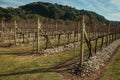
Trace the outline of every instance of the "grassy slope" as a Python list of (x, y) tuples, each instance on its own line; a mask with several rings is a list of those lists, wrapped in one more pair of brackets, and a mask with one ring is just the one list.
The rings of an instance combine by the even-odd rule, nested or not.
[(110, 64), (108, 65), (106, 69), (107, 69), (103, 75), (104, 76), (100, 79), (103, 80), (120, 80), (120, 47), (117, 53)]
[[(29, 48), (27, 47), (23, 47), (19, 48), (16, 48), (0, 49), (0, 80), (64, 80), (62, 76), (60, 76), (62, 75), (56, 72), (52, 72), (51, 69), (48, 68), (51, 66), (53, 66), (58, 64), (75, 57), (78, 56), (79, 56), (79, 48), (76, 49), (76, 53), (74, 53), (74, 50), (64, 52), (64, 54), (55, 55), (43, 56), (39, 56), (37, 57), (29, 55), (27, 56), (18, 56), (18, 54), (20, 54), (25, 51), (29, 50)], [(87, 47), (84, 49), (87, 50)]]

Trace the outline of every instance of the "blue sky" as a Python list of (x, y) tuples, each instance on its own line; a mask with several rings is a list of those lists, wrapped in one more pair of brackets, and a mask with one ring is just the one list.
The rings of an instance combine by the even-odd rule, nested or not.
[(83, 9), (93, 11), (104, 16), (105, 18), (109, 20), (120, 21), (120, 0), (0, 0), (0, 6), (2, 7), (6, 7), (4, 8), (9, 7), (16, 7), (27, 4), (33, 2), (39, 2), (37, 1), (47, 2), (56, 3), (70, 6), (74, 7), (78, 9)]

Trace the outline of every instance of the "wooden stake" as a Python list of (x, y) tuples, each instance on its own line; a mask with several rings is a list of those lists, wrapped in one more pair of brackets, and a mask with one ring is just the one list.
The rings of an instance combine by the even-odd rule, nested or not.
[(77, 40), (79, 43), (79, 37), (80, 27), (80, 23), (78, 21), (78, 25), (77, 36)]
[(82, 20), (81, 33), (81, 37), (80, 50), (80, 63), (82, 66), (84, 59), (84, 33), (85, 29), (84, 16), (83, 16)]
[(56, 21), (55, 28), (55, 40), (57, 36), (57, 34), (58, 28), (57, 30), (58, 26), (58, 25)]
[(16, 33), (17, 23), (15, 19), (14, 24), (14, 43), (16, 46)]
[(108, 28), (108, 45), (110, 43), (110, 39), (109, 34), (110, 36), (110, 23), (109, 21)]
[(41, 27), (41, 25), (39, 21), (39, 17), (38, 19), (38, 23), (37, 32), (37, 52), (39, 52), (39, 30)]

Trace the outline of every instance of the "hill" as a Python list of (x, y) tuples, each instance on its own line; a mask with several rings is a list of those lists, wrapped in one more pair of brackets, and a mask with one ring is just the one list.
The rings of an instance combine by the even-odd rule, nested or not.
[(24, 19), (30, 19), (38, 17), (36, 16), (41, 16), (47, 18), (57, 19), (68, 20), (75, 20), (79, 19), (80, 16), (85, 15), (89, 17), (89, 19), (96, 20), (102, 22), (107, 21), (103, 16), (91, 11), (83, 10), (79, 10), (72, 7), (62, 5), (49, 3), (41, 2), (35, 2), (21, 6), (18, 8), (11, 8), (13, 7), (4, 8), (0, 7), (0, 18), (4, 17), (7, 19), (5, 20), (10, 20), (15, 18)]
[(18, 7), (26, 11), (28, 15), (29, 14), (36, 14), (46, 17), (56, 19), (70, 20), (74, 20), (78, 18), (78, 16), (84, 15), (83, 14), (88, 16), (90, 19), (94, 19), (100, 21), (105, 21), (105, 18), (102, 16), (94, 12), (85, 10), (78, 10), (74, 8), (67, 6), (60, 5), (56, 4), (47, 3), (41, 2), (33, 2), (35, 3), (31, 3), (23, 6)]

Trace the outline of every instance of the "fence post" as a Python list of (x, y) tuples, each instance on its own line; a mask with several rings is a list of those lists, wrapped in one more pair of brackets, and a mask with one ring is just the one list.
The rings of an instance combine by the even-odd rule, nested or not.
[(17, 23), (15, 19), (14, 24), (14, 42), (15, 46), (17, 41), (16, 40), (16, 33)]
[(55, 40), (57, 37), (58, 29), (58, 25), (56, 21), (55, 26)]
[(84, 16), (82, 16), (82, 21), (81, 32), (81, 36), (80, 49), (80, 65), (82, 65), (84, 60), (84, 33), (85, 29)]
[(79, 39), (80, 27), (80, 23), (78, 21), (77, 25), (78, 24), (77, 36), (77, 42), (81, 41)]
[(37, 32), (37, 53), (39, 53), (39, 33), (41, 25), (38, 17), (38, 21)]
[(108, 28), (108, 44), (110, 44), (110, 23), (109, 21)]

